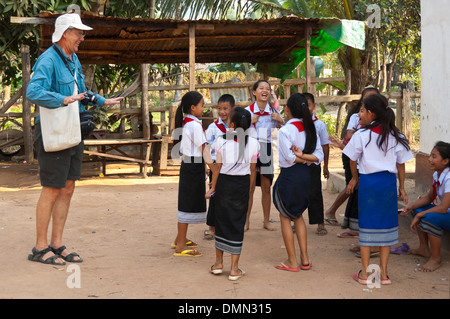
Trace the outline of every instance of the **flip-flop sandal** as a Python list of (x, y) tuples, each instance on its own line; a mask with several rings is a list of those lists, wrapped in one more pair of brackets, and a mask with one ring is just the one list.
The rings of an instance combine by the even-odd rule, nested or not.
[(316, 235), (320, 236), (324, 236), (328, 234), (328, 230), (327, 232), (326, 228), (320, 227), (318, 227), (315, 233)]
[[(189, 239), (186, 243), (186, 246), (189, 248), (197, 248), (198, 246), (198, 245), (190, 240)], [(172, 243), (171, 246), (171, 248), (176, 248), (176, 243)]]
[(361, 274), (361, 269), (359, 272), (354, 274), (353, 277), (354, 280), (363, 285), (368, 285), (366, 284), (372, 283), (372, 281), (368, 279), (361, 279), (359, 276), (360, 272)]
[(239, 269), (240, 273), (239, 275), (230, 275), (228, 276), (228, 280), (233, 281), (235, 281), (239, 279), (246, 274), (245, 273), (243, 270)]
[(300, 268), (299, 267), (295, 268), (291, 268), (284, 264), (285, 263), (280, 263), (280, 265), (275, 266), (276, 269), (288, 271), (295, 272), (299, 272), (300, 270)]
[[(52, 251), (55, 255), (58, 255), (63, 259), (68, 262), (78, 263), (83, 261), (83, 260), (80, 256), (80, 255), (75, 252), (69, 253), (68, 255), (64, 256), (63, 257), (62, 252), (67, 248), (64, 245), (60, 247), (56, 249), (57, 248), (50, 247)], [(75, 258), (79, 257), (78, 258), (78, 259)]]
[(194, 249), (186, 249), (188, 250), (183, 250), (183, 251), (179, 253), (176, 252), (172, 255), (176, 256), (193, 257), (199, 257), (203, 255), (198, 251)]
[(49, 247), (39, 251), (34, 247), (32, 250), (32, 254), (28, 254), (28, 260), (40, 262), (45, 264), (60, 265), (65, 265), (65, 262), (59, 263), (61, 262), (56, 262), (56, 259), (60, 258), (60, 256), (55, 254), (55, 255), (49, 257), (44, 260), (43, 257), (46, 254), (51, 251), (51, 248)]
[(380, 280), (381, 285), (389, 285), (393, 283), (391, 281), (388, 275), (387, 278), (387, 279)]
[(337, 235), (337, 237), (342, 238), (356, 238), (360, 236), (358, 235), (356, 235), (349, 232), (343, 232), (345, 233), (341, 233)]
[(213, 265), (214, 266), (213, 264), (210, 268), (210, 273), (216, 275), (222, 274), (223, 273), (223, 269), (216, 268), (218, 269), (213, 269)]
[(302, 265), (301, 263), (300, 268), (302, 270), (307, 270), (311, 269), (312, 265), (312, 261), (311, 263), (310, 261), (308, 265)]
[(214, 232), (213, 232), (209, 230), (205, 230), (204, 233), (204, 239), (207, 240), (213, 240), (214, 238)]
[(336, 218), (324, 218), (324, 221), (330, 225), (333, 226), (340, 226), (340, 224)]
[(410, 248), (408, 244), (407, 243), (403, 243), (401, 246), (395, 247), (390, 249), (390, 253), (394, 254), (403, 255), (410, 254), (410, 251), (409, 253)]
[(354, 246), (356, 247), (349, 248), (349, 251), (353, 253), (357, 253), (360, 252), (360, 246)]

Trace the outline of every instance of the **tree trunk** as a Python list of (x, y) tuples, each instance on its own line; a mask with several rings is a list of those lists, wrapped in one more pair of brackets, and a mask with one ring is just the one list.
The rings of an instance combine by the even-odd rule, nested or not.
[(380, 88), (381, 80), (381, 70), (380, 51), (380, 47), (379, 40), (378, 36), (375, 37), (376, 41), (376, 79), (375, 86), (376, 88)]
[(391, 86), (393, 69), (397, 59), (400, 47), (400, 44), (402, 40), (403, 36), (399, 36), (401, 37), (398, 39), (396, 47), (393, 54), (391, 62), (387, 71), (387, 86), (386, 88), (389, 93)]

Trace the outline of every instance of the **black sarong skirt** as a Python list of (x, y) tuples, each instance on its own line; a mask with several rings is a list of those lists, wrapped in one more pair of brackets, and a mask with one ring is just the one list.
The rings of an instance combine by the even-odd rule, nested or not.
[(178, 200), (178, 222), (190, 224), (191, 223), (204, 223), (206, 220), (206, 203), (205, 194), (206, 190), (205, 181), (205, 164), (202, 157), (185, 157), (181, 163), (179, 179)]
[(309, 204), (310, 172), (309, 167), (305, 164), (298, 163), (288, 168), (282, 168), (273, 188), (273, 201), (275, 206), (282, 216), (292, 219), (296, 219), (301, 217), (304, 211), (308, 208)]
[(228, 253), (240, 256), (242, 247), (244, 235), (244, 230), (249, 200), (250, 180), (250, 175), (241, 176), (220, 174), (216, 185), (215, 202), (215, 248)]

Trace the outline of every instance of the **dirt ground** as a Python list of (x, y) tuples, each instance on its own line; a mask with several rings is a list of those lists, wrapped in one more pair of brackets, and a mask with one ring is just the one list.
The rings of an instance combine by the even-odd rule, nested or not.
[[(389, 262), (389, 274), (393, 285), (373, 288), (358, 284), (351, 278), (361, 267), (360, 259), (348, 250), (358, 244), (355, 238), (338, 238), (337, 234), (343, 231), (340, 227), (327, 226), (328, 234), (322, 237), (315, 234), (316, 226), (308, 225), (308, 252), (313, 265), (309, 271), (292, 272), (280, 271), (273, 267), (286, 259), (276, 208), (272, 205), (271, 216), (275, 232), (262, 229), (261, 192), (256, 190), (250, 229), (245, 235), (240, 267), (246, 271), (246, 276), (235, 282), (227, 280), (230, 258), (225, 258), (225, 273), (216, 277), (208, 272), (215, 260), (214, 241), (203, 240), (204, 225), (189, 225), (188, 237), (198, 243), (203, 256), (198, 258), (174, 257), (171, 244), (176, 234), (177, 186), (178, 176), (154, 176), (144, 179), (136, 174), (118, 174), (125, 171), (126, 165), (110, 165), (104, 178), (85, 169), (82, 180), (78, 182), (71, 206), (65, 233), (65, 243), (69, 250), (78, 252), (85, 261), (80, 264), (69, 264), (59, 267), (28, 261), (27, 257), (35, 243), (35, 208), (40, 192), (37, 164), (0, 162), (0, 299), (223, 299), (228, 300), (251, 299), (448, 299), (450, 295), (450, 254), (443, 251), (443, 265), (434, 273), (423, 273), (417, 270), (418, 264), (426, 262), (425, 258), (411, 255), (391, 255)], [(417, 244), (417, 236), (405, 227), (400, 227), (400, 243), (406, 242), (414, 248)], [(330, 170), (336, 172), (342, 169), (340, 154), (335, 152), (331, 155)], [(325, 207), (329, 207), (337, 195), (328, 189), (323, 191)], [(341, 206), (336, 215), (340, 222), (343, 217), (345, 206)], [(408, 192), (413, 197), (413, 181), (409, 181)], [(379, 258), (374, 258), (370, 261), (377, 265)]]

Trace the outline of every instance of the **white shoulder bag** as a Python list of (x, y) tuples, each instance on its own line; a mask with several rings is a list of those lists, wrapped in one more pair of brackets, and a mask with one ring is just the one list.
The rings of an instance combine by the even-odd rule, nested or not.
[[(50, 108), (40, 107), (40, 117), (43, 145), (46, 152), (54, 152), (66, 149), (78, 145), (81, 141), (81, 136), (79, 112), (79, 101), (75, 101), (66, 106), (55, 108)], [(74, 85), (74, 95), (78, 94), (77, 85)], [(76, 82), (76, 71), (74, 76)]]

